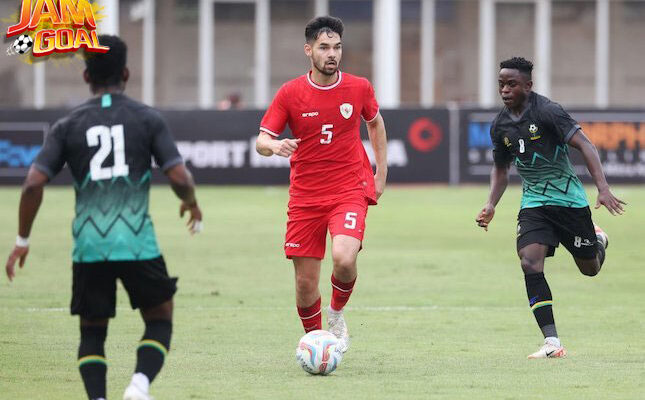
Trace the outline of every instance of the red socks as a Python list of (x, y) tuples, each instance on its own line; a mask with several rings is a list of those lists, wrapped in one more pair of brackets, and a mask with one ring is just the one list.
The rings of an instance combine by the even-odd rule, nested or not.
[(332, 291), (331, 308), (336, 311), (341, 311), (348, 301), (351, 295), (356, 279), (350, 282), (346, 283), (339, 281), (332, 273), (331, 279), (332, 287)]
[(318, 298), (314, 303), (314, 304), (308, 307), (297, 307), (298, 313), (304, 328), (305, 332), (309, 332), (315, 330), (322, 329), (321, 299), (322, 298)]

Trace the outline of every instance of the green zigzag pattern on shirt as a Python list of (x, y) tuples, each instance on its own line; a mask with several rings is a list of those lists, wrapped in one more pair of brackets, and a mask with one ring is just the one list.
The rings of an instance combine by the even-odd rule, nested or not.
[(147, 171), (136, 183), (127, 176), (115, 177), (109, 180), (92, 181), (89, 173), (81, 183), (75, 183), (76, 195), (76, 216), (74, 220), (72, 233), (75, 240), (74, 261), (89, 262), (115, 259), (130, 260), (154, 258), (159, 255), (151, 221), (148, 214), (148, 200), (151, 172)]

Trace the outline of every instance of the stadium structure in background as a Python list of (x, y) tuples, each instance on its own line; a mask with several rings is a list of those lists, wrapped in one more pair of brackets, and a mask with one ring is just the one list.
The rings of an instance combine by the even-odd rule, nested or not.
[[(301, 74), (308, 62), (300, 50), (304, 41), (302, 26), (312, 16), (330, 13), (344, 19), (348, 28), (342, 69), (369, 78), (374, 84), (382, 108), (445, 106), (450, 103), (488, 108), (499, 105), (496, 95), (497, 61), (517, 54), (535, 61), (535, 90), (571, 108), (642, 107), (645, 88), (645, 41), (633, 40), (645, 36), (645, 0), (263, 0), (98, 0), (103, 18), (99, 20), (98, 32), (118, 34), (129, 44), (132, 76), (128, 92), (133, 98), (158, 107), (211, 109), (234, 94), (248, 108), (264, 108), (282, 82)], [(69, 107), (79, 104), (86, 95), (86, 89), (78, 77), (82, 67), (80, 60), (63, 63), (37, 63), (28, 66), (20, 60), (30, 55), (0, 56), (0, 84), (3, 88), (0, 107), (22, 108)], [(0, 12), (5, 30), (17, 17), (21, 0), (0, 1)]]

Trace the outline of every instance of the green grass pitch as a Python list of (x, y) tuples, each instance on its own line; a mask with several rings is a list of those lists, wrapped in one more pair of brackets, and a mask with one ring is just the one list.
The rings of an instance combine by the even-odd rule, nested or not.
[[(527, 305), (523, 278), (515, 252), (515, 221), (521, 189), (511, 186), (503, 199), (488, 233), (476, 227), (473, 219), (486, 199), (487, 187), (389, 187), (379, 206), (370, 208), (364, 250), (359, 257), (359, 279), (346, 314), (353, 342), (338, 370), (328, 377), (307, 376), (295, 362), (295, 346), (302, 333), (294, 305), (293, 270), (281, 251), (286, 219), (287, 190), (283, 187), (199, 187), (198, 195), (205, 217), (205, 232), (190, 238), (178, 216), (178, 203), (168, 187), (158, 186), (151, 191), (151, 215), (171, 274), (180, 276), (171, 353), (151, 390), (156, 399), (292, 399), (315, 398), (377, 399), (645, 399), (645, 269), (644, 254), (645, 186), (619, 186), (613, 191), (629, 203), (626, 216), (612, 218), (606, 210), (594, 211), (594, 219), (611, 237), (605, 266), (596, 278), (581, 276), (568, 253), (562, 248), (547, 262), (546, 272), (554, 297), (554, 310), (560, 336), (570, 355), (564, 360), (526, 360), (526, 355), (536, 350), (543, 340)], [(76, 364), (78, 322), (68, 312), (71, 286), (70, 231), (74, 197), (70, 188), (47, 188), (44, 203), (33, 229), (29, 259), (12, 284), (0, 279), (0, 399), (84, 399), (84, 392)], [(135, 348), (144, 328), (138, 314), (130, 310), (124, 290), (119, 288), (117, 318), (111, 321), (107, 344), (109, 398), (120, 399), (135, 364)], [(0, 188), (0, 240), (6, 257), (15, 240), (19, 188)], [(321, 282), (324, 304), (329, 304), (331, 260), (324, 260)], [(595, 190), (587, 189), (595, 202)]]

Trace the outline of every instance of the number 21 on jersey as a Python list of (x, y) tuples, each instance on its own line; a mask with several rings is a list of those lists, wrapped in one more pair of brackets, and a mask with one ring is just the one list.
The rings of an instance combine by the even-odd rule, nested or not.
[[(123, 125), (117, 125), (110, 127), (100, 125), (89, 128), (86, 132), (87, 143), (89, 147), (101, 146), (92, 158), (90, 162), (90, 174), (93, 181), (101, 180), (121, 176), (127, 176), (129, 173), (129, 167), (125, 161), (125, 156), (124, 133)], [(114, 165), (111, 167), (102, 167), (103, 162), (113, 151)]]

